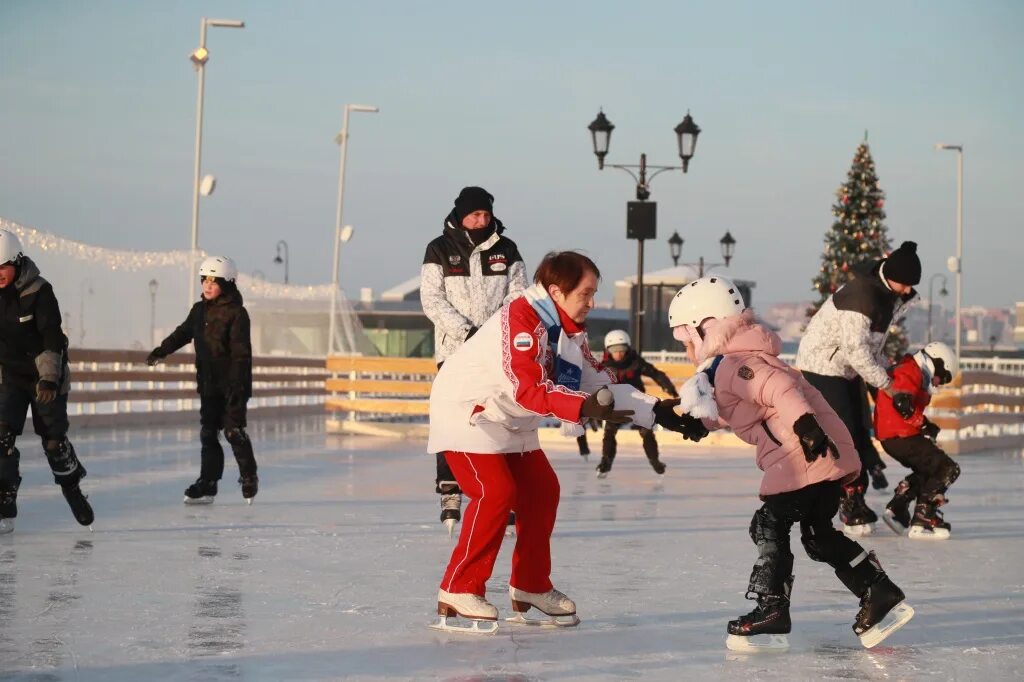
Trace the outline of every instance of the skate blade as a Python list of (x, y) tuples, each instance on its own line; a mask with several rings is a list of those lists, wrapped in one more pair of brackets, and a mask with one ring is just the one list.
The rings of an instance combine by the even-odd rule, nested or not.
[(247, 505), (251, 506), (253, 503), (253, 498), (246, 498), (246, 501)]
[(726, 647), (732, 651), (746, 653), (762, 653), (783, 652), (789, 649), (788, 637), (784, 634), (765, 634), (749, 636), (730, 635), (726, 638)]
[(8, 534), (13, 532), (15, 527), (14, 518), (8, 519), (0, 519), (0, 535)]
[(914, 615), (914, 609), (904, 602), (900, 602), (889, 611), (879, 623), (859, 636), (862, 645), (866, 648), (872, 648), (905, 625)]
[(873, 524), (861, 524), (852, 526), (844, 524), (843, 527), (843, 532), (850, 537), (863, 537), (870, 536), (873, 531)]
[(448, 622), (448, 616), (441, 616), (439, 622), (430, 625), (429, 627), (436, 630), (456, 633), (478, 635), (488, 635), (496, 633), (498, 629), (497, 621), (490, 621), (473, 619), (469, 619), (470, 625), (463, 625), (453, 624)]
[(184, 500), (184, 504), (189, 505), (207, 505), (212, 504), (214, 500), (214, 496), (206, 496), (198, 498), (191, 498), (185, 495)]
[(453, 535), (456, 523), (455, 519), (447, 519), (443, 522), (446, 527), (450, 538), (454, 536)]
[(887, 526), (899, 535), (903, 535), (907, 533), (907, 528), (902, 525), (888, 510), (884, 514), (883, 519)]
[(947, 540), (950, 536), (950, 530), (943, 528), (928, 529), (918, 526), (912, 526), (908, 534), (908, 538), (919, 540), (933, 541), (938, 540)]
[(540, 627), (574, 627), (580, 624), (580, 620), (576, 614), (571, 614), (556, 616), (549, 616), (545, 619), (540, 619), (528, 618), (522, 613), (516, 613), (514, 616), (504, 619), (508, 622), (513, 624)]
[(597, 474), (597, 478), (600, 479), (605, 479), (609, 476), (608, 475), (609, 472), (598, 472)]

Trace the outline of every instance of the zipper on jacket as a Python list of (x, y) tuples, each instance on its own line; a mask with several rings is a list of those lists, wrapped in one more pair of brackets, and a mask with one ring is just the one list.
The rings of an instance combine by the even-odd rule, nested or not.
[(766, 420), (762, 420), (761, 424), (765, 432), (771, 441), (781, 448), (782, 444), (775, 436), (769, 428)]

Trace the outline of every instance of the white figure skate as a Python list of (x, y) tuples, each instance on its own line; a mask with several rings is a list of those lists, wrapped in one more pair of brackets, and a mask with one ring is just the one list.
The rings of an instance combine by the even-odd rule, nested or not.
[[(580, 620), (576, 615), (576, 606), (574, 602), (558, 590), (553, 589), (545, 593), (529, 593), (510, 586), (509, 591), (513, 610), (517, 614), (505, 620), (514, 624), (556, 627), (572, 627), (579, 624)], [(524, 616), (532, 606), (549, 617), (545, 619), (535, 619)]]
[[(433, 629), (444, 631), (471, 634), (494, 634), (497, 630), (497, 620), (498, 612), (497, 608), (478, 595), (470, 593), (451, 593), (439, 589), (437, 611), (440, 616), (439, 622), (429, 626)], [(468, 620), (470, 624), (449, 623), (448, 619), (456, 617)]]

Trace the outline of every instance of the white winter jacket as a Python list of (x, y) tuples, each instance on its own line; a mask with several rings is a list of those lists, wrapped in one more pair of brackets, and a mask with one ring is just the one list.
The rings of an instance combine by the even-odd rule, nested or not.
[(615, 383), (614, 377), (603, 369), (589, 351), (586, 332), (560, 312), (563, 332), (581, 349), (584, 360), (581, 387), (578, 392), (553, 383), (554, 356), (549, 345), (547, 331), (528, 299), (520, 297), (504, 306), (480, 327), (479, 331), (446, 360), (435, 378), (430, 395), (430, 425), (427, 452), (518, 453), (539, 449), (537, 430), (545, 416), (579, 424), (581, 406), (588, 395), (602, 386)]

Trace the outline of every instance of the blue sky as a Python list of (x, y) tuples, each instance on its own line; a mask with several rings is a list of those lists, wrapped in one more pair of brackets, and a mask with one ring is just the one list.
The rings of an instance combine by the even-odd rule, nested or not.
[(596, 259), (609, 282), (636, 271), (635, 243), (625, 241), (625, 202), (632, 198), (632, 180), (617, 170), (598, 172), (586, 128), (601, 106), (616, 125), (609, 160), (634, 164), (643, 150), (653, 163), (677, 163), (673, 128), (688, 110), (703, 130), (689, 174), (664, 173), (654, 181), (652, 199), (658, 201), (659, 239), (646, 250), (651, 269), (671, 264), (665, 239), (676, 229), (685, 238), (684, 259), (718, 256), (718, 240), (727, 229), (738, 239), (733, 273), (759, 282), (754, 303), (809, 299), (834, 196), (866, 128), (884, 191), (892, 240), (919, 240), (926, 275), (941, 271), (955, 244), (955, 156), (933, 150), (934, 142), (962, 143), (967, 151), (965, 304), (1006, 305), (1024, 298), (1018, 264), (1023, 254), (1015, 196), (1023, 179), (1024, 5), (1013, 2), (707, 2), (184, 2), (70, 2), (7, 0), (0, 5), (0, 216), (97, 245), (137, 249), (182, 249), (189, 244), (196, 79), (187, 56), (196, 47), (201, 16), (244, 19), (245, 30), (210, 29), (203, 168), (219, 177), (217, 192), (202, 202), (201, 247), (235, 257), (243, 271), (281, 275), (271, 261), (278, 238), (290, 242), (292, 282), (329, 281), (341, 106), (348, 102), (378, 105), (382, 113), (353, 117), (344, 217), (357, 231), (344, 253), (342, 283), (348, 289), (389, 287), (418, 272), (422, 254), (462, 185), (480, 184), (497, 196), (496, 209), (532, 268), (548, 249), (583, 248)]

